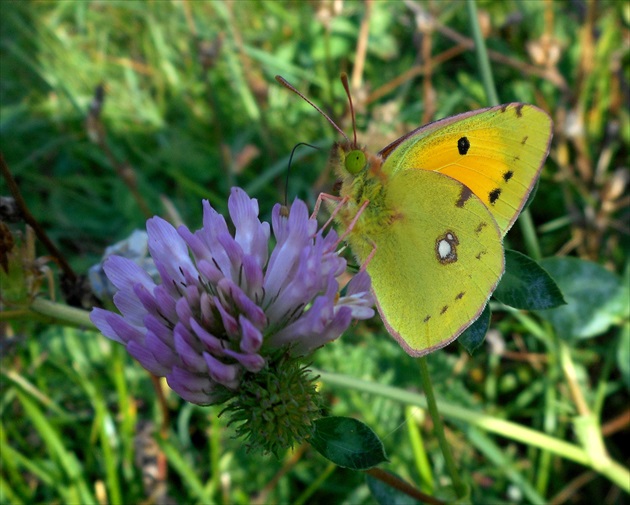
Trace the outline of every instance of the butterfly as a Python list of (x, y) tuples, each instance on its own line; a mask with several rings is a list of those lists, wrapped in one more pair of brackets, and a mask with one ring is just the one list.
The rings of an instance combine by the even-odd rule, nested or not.
[[(333, 147), (332, 160), (341, 182), (338, 198), (328, 198), (337, 227), (359, 263), (365, 267), (370, 275), (379, 313), (388, 331), (411, 356), (423, 356), (452, 342), (480, 316), (504, 272), (503, 238), (518, 217), (538, 179), (549, 151), (552, 135), (552, 120), (546, 112), (530, 104), (512, 103), (471, 111), (436, 121), (412, 131), (373, 154), (357, 144), (356, 138), (351, 142), (328, 116), (282, 79), (277, 79), (313, 105), (346, 139)], [(351, 107), (352, 103), (346, 79), (342, 76)]]

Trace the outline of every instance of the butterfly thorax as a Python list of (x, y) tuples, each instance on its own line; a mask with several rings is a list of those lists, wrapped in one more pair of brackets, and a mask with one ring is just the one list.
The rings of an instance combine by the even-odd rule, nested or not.
[[(387, 202), (387, 183), (388, 176), (382, 172), (381, 168), (383, 160), (379, 155), (373, 155), (355, 146), (342, 144), (337, 144), (333, 149), (333, 162), (337, 173), (341, 180), (339, 195), (344, 201), (338, 211), (335, 219), (342, 232), (348, 231), (348, 240), (353, 250), (360, 260), (364, 260), (373, 248), (374, 244), (370, 239), (371, 231), (389, 224), (396, 214), (395, 209), (390, 208)], [(347, 157), (355, 155), (359, 151), (363, 153), (365, 161), (364, 166), (355, 173), (351, 173), (347, 168)], [(351, 224), (360, 212), (361, 212), (355, 223)], [(366, 208), (360, 210), (367, 203)]]

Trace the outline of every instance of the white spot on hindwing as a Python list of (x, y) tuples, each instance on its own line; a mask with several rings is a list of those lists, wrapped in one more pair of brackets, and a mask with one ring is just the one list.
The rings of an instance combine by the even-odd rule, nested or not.
[(443, 265), (449, 264), (457, 261), (457, 250), (456, 246), (460, 243), (457, 237), (452, 231), (448, 230), (444, 233), (437, 237), (435, 245), (436, 259)]
[(438, 243), (438, 255), (439, 255), (441, 259), (445, 259), (451, 254), (452, 248), (448, 240), (444, 239)]

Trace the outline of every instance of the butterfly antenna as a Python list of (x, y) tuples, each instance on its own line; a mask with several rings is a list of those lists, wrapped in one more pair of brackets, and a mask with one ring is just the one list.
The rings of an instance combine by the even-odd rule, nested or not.
[(290, 171), (292, 163), (292, 159), (298, 147), (303, 146), (307, 146), (317, 150), (319, 150), (319, 147), (306, 143), (302, 142), (295, 145), (291, 152), (290, 157), (288, 162), (288, 166), (285, 184), (285, 204), (284, 206), (288, 208), (288, 191), (289, 179)]
[(321, 114), (349, 143), (349, 140), (347, 136), (327, 114), (316, 105), (307, 98), (287, 81), (282, 77), (276, 74), (275, 79), (282, 85), (296, 94), (309, 104)]
[(356, 147), (357, 145), (357, 140), (356, 121), (354, 109), (350, 91), (349, 86), (348, 77), (346, 73), (342, 71), (341, 77), (340, 77), (348, 98), (351, 113), (353, 133), (353, 139), (354, 141), (353, 146)]

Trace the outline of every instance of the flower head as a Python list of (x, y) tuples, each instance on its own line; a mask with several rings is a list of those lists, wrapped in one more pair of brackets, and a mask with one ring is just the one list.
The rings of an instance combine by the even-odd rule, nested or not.
[(103, 256), (100, 262), (92, 266), (88, 271), (88, 278), (92, 292), (102, 301), (106, 301), (111, 303), (113, 297), (117, 290), (116, 288), (107, 277), (104, 271), (103, 264), (111, 255), (122, 256), (131, 259), (138, 264), (155, 280), (159, 277), (152, 259), (149, 255), (148, 246), (148, 236), (146, 232), (142, 230), (134, 230), (129, 237), (106, 248)]
[[(111, 255), (104, 265), (105, 273), (117, 290), (113, 301), (122, 314), (95, 308), (91, 314), (92, 322), (109, 338), (125, 345), (128, 351), (145, 368), (157, 376), (165, 376), (171, 388), (186, 400), (200, 404), (219, 403), (234, 396), (245, 379), (259, 373), (280, 355), (303, 356), (341, 335), (354, 319), (367, 319), (374, 314), (369, 278), (365, 271), (358, 274), (348, 283), (345, 296), (339, 297), (338, 277), (346, 270), (346, 261), (334, 250), (339, 239), (333, 230), (324, 235), (302, 201), (296, 199), (287, 217), (278, 204), (273, 209), (272, 226), (259, 220), (257, 201), (238, 188), (233, 188), (228, 203), (229, 213), (235, 229), (232, 234), (224, 218), (213, 209), (207, 201), (203, 201), (203, 228), (193, 233), (183, 225), (176, 229), (158, 216), (147, 221), (148, 248), (162, 283), (156, 283), (150, 275), (133, 260)], [(269, 254), (272, 231), (276, 244)]]

